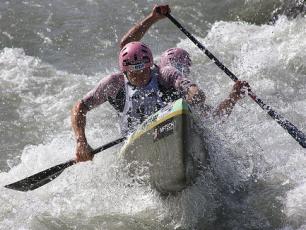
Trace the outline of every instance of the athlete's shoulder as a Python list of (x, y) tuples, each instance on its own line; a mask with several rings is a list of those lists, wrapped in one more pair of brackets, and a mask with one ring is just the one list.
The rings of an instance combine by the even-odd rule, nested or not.
[(121, 73), (113, 73), (115, 74), (111, 74), (103, 78), (102, 78), (101, 82), (105, 83), (103, 84), (108, 84), (117, 85), (119, 87), (124, 85), (124, 75)]
[(159, 67), (159, 71), (162, 76), (173, 77), (183, 77), (181, 72), (179, 71), (174, 67), (170, 65), (165, 66)]

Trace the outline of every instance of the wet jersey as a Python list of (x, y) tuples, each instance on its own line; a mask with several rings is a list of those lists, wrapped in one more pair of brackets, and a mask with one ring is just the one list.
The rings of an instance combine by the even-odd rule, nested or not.
[(96, 87), (85, 95), (82, 100), (86, 107), (90, 110), (107, 101), (116, 109), (121, 119), (121, 133), (124, 135), (133, 130), (147, 117), (156, 111), (166, 103), (185, 96), (190, 85), (195, 85), (172, 66), (168, 66), (161, 68), (154, 66), (151, 70), (151, 81), (144, 87), (135, 87), (130, 84), (122, 73), (110, 75), (102, 79), (96, 86)]
[(136, 87), (130, 84), (126, 78), (125, 81), (125, 101), (123, 110), (120, 114), (121, 120), (121, 132), (124, 136), (131, 132), (148, 117), (152, 114), (158, 111), (158, 110), (166, 105), (166, 103), (163, 99), (163, 93), (160, 88), (158, 82), (158, 68), (153, 68), (155, 69), (151, 70), (149, 83), (145, 86), (141, 87)]

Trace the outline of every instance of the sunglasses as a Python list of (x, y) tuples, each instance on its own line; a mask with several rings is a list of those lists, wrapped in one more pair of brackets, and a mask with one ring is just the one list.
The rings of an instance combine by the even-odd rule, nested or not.
[(145, 56), (141, 59), (143, 60), (124, 60), (123, 62), (123, 66), (128, 66), (128, 70), (132, 72), (142, 70), (146, 67), (145, 64), (150, 63), (150, 61), (149, 57)]

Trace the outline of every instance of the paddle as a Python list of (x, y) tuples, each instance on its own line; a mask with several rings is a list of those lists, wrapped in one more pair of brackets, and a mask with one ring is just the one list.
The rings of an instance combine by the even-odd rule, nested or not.
[[(303, 148), (306, 148), (306, 137), (304, 133), (302, 132), (289, 121), (275, 111), (268, 105), (266, 104), (259, 98), (250, 90), (249, 89), (248, 95), (265, 111), (280, 125), (300, 144)], [(222, 70), (235, 82), (239, 80), (230, 70), (226, 67), (211, 53), (192, 35), (170, 14), (166, 14), (166, 15), (184, 34), (199, 48)]]
[[(14, 183), (7, 185), (3, 187), (20, 191), (26, 191), (33, 190), (42, 186), (50, 182), (57, 177), (67, 168), (77, 163), (77, 162), (73, 159), (66, 162), (52, 167), (28, 177)], [(122, 137), (100, 147), (92, 151), (92, 154), (95, 154), (107, 149), (119, 143), (123, 142), (126, 138)]]

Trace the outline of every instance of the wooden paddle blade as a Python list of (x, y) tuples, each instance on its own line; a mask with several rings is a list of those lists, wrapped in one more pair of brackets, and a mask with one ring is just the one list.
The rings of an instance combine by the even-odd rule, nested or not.
[(50, 182), (57, 177), (68, 167), (76, 163), (75, 160), (70, 160), (70, 161), (54, 166), (41, 172), (35, 174), (31, 176), (16, 182), (8, 185), (6, 185), (3, 187), (20, 191), (26, 191), (33, 190), (42, 186)]

